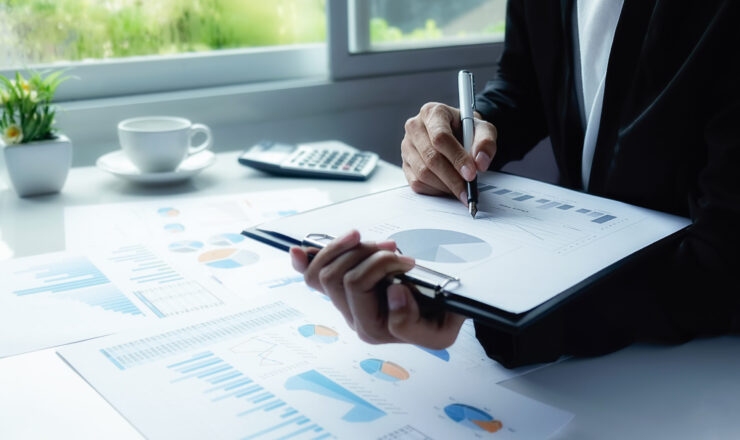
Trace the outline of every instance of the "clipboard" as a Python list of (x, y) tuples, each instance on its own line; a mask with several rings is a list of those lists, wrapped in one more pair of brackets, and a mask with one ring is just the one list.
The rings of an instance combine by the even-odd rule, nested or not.
[[(430, 271), (427, 277), (422, 277), (405, 274), (397, 275), (393, 281), (412, 286), (422, 314), (431, 317), (438, 316), (440, 311), (447, 310), (460, 314), (494, 328), (515, 335), (519, 334), (533, 324), (549, 315), (586, 292), (609, 274), (629, 264), (638, 264), (651, 253), (649, 252), (678, 240), (685, 232), (684, 228), (625, 259), (605, 268), (547, 301), (524, 313), (517, 314), (509, 312), (449, 291), (447, 287), (458, 281), (458, 277), (441, 273), (424, 267), (422, 271)], [(300, 240), (272, 231), (260, 229), (260, 225), (242, 230), (242, 235), (286, 252), (293, 246), (303, 246), (321, 248), (327, 243), (323, 240), (334, 238), (322, 233), (314, 233)]]
[[(481, 301), (489, 296), (470, 294), (474, 287), (480, 287), (482, 281), (467, 278), (472, 272), (454, 273), (450, 270), (438, 270), (439, 266), (458, 267), (453, 264), (439, 265), (431, 270), (423, 266), (426, 260), (411, 252), (411, 256), (417, 257), (417, 267), (393, 280), (414, 286), (415, 295), (422, 310), (447, 310), (461, 314), (493, 328), (516, 335), (582, 295), (591, 292), (598, 295), (598, 284), (620, 269), (632, 264), (639, 264), (652, 253), (680, 238), (691, 222), (687, 219), (567, 189), (517, 176), (494, 172), (478, 174), (482, 205), (491, 204), (499, 197), (508, 207), (532, 206), (532, 215), (556, 215), (571, 216), (593, 230), (606, 228), (602, 236), (594, 239), (583, 253), (573, 257), (567, 256), (559, 263), (560, 270), (583, 261), (610, 240), (618, 244), (613, 254), (577, 274), (564, 274), (569, 278), (550, 290), (544, 300), (532, 301), (533, 306), (507, 309), (496, 306), (507, 301)], [(375, 214), (379, 206), (389, 206), (389, 212), (414, 201), (413, 197), (429, 197), (416, 195), (407, 187), (400, 187), (351, 199), (245, 229), (241, 234), (286, 252), (293, 246), (311, 246), (320, 248), (337, 232), (340, 222), (345, 230), (354, 223), (369, 223), (387, 213)], [(594, 207), (612, 209), (611, 215), (602, 214), (608, 210), (600, 209), (598, 218), (578, 213), (577, 208), (589, 203)], [(446, 203), (449, 210), (463, 212), (458, 202), (431, 197), (422, 202), (434, 206)], [(549, 193), (549, 200), (561, 197), (561, 208), (548, 209), (549, 203), (538, 205), (538, 196)], [(422, 215), (418, 215), (401, 226), (413, 227), (417, 223), (431, 222)], [(476, 219), (473, 227), (497, 227), (494, 223)], [(501, 289), (492, 295), (499, 298), (514, 297), (508, 290)], [(523, 196), (513, 197), (504, 187), (533, 196), (526, 200)], [(622, 240), (649, 231), (629, 245), (622, 245)], [(495, 279), (486, 289), (502, 286), (502, 279)], [(485, 269), (475, 269), (488, 277), (490, 269), (480, 264)], [(468, 213), (464, 211), (466, 221), (471, 221)], [(509, 280), (509, 287), (516, 281)], [(402, 251), (405, 245), (398, 244)], [(460, 289), (456, 283), (464, 285)]]

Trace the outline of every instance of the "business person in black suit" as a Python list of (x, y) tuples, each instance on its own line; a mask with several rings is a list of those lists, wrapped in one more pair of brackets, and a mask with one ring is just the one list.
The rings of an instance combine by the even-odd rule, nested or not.
[[(740, 269), (740, 71), (737, 50), (740, 45), (740, 3), (733, 0), (550, 0), (512, 0), (508, 1), (505, 44), (496, 76), (476, 98), (478, 117), (472, 154), (467, 154), (458, 142), (459, 116), (456, 108), (437, 103), (425, 103), (418, 115), (408, 120), (402, 147), (403, 168), (410, 186), (417, 192), (436, 195), (452, 194), (464, 203), (465, 183), (479, 170), (494, 169), (522, 157), (543, 139), (549, 136), (563, 186), (691, 218), (692, 224), (680, 239), (613, 273), (567, 306), (516, 337), (476, 324), (477, 336), (489, 355), (508, 367), (553, 360), (564, 354), (593, 355), (610, 352), (638, 340), (678, 342), (702, 335), (740, 331), (740, 283), (735, 273)], [(453, 342), (464, 318), (450, 313), (442, 325), (423, 320), (409, 291), (401, 285), (388, 288), (389, 317), (385, 318), (372, 303), (376, 283), (389, 273), (410, 268), (413, 262), (393, 255), (394, 243), (366, 244), (355, 231), (320, 251), (309, 267), (305, 249), (292, 249), (293, 265), (305, 275), (308, 284), (327, 293), (362, 338), (370, 342), (404, 341), (439, 349)]]

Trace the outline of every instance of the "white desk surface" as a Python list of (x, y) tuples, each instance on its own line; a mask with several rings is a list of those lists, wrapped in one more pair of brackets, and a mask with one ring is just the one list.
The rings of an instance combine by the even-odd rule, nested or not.
[[(666, 347), (637, 345), (606, 356), (587, 359), (571, 359), (505, 382), (507, 388), (574, 413), (576, 418), (554, 438), (571, 439), (740, 439), (740, 337), (725, 336)], [(3, 253), (3, 239), (17, 257), (62, 250), (64, 246), (64, 206), (143, 200), (161, 196), (198, 196), (289, 188), (310, 185), (328, 191), (334, 201), (403, 184), (404, 178), (399, 168), (383, 163), (368, 182), (326, 181), (272, 177), (238, 165), (236, 152), (219, 154), (216, 164), (189, 182), (177, 186), (153, 188), (134, 186), (93, 167), (73, 169), (61, 194), (24, 199), (18, 198), (12, 190), (0, 185), (0, 260)], [(77, 439), (142, 439), (141, 435), (112, 407), (50, 349), (0, 360), (0, 439), (72, 438)]]

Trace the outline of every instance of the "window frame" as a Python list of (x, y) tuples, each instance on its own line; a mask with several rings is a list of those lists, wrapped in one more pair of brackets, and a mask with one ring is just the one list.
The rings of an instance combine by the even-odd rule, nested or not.
[[(233, 49), (162, 56), (158, 55), (78, 62), (55, 63), (30, 66), (33, 70), (42, 71), (49, 69), (66, 69), (66, 73), (76, 79), (67, 81), (54, 98), (58, 101), (68, 101), (105, 98), (207, 88), (241, 84), (327, 76), (326, 44), (322, 43), (296, 45), (272, 46), (257, 48)], [(0, 70), (0, 74), (13, 77), (16, 71), (25, 72), (26, 68)], [(173, 75), (172, 72), (187, 72), (187, 75)]]
[(329, 70), (332, 79), (336, 80), (394, 74), (402, 74), (438, 70), (480, 67), (496, 64), (503, 51), (503, 42), (490, 42), (478, 43), (449, 41), (440, 43), (431, 47), (419, 47), (401, 46), (396, 50), (354, 53), (369, 48), (369, 0), (327, 0), (328, 12)]

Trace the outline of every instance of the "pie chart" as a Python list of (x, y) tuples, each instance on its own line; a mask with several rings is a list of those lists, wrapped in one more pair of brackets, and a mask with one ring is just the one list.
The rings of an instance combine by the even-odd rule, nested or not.
[(478, 431), (483, 431), (493, 433), (499, 431), (503, 426), (501, 421), (495, 419), (486, 412), (472, 406), (461, 404), (451, 404), (444, 408), (445, 414), (452, 420), (471, 429)]
[(390, 382), (396, 382), (409, 379), (410, 375), (404, 368), (392, 362), (378, 359), (367, 359), (360, 362), (361, 368), (367, 373), (379, 379)]
[(239, 243), (245, 239), (244, 235), (232, 233), (223, 233), (210, 237), (209, 242), (211, 245), (218, 246), (230, 246)]
[(198, 261), (208, 266), (220, 269), (232, 269), (250, 265), (258, 261), (259, 257), (257, 254), (244, 250), (229, 248), (223, 248), (209, 251), (202, 254), (198, 257)]
[(440, 263), (466, 263), (484, 259), (492, 253), (492, 248), (488, 243), (474, 236), (455, 231), (439, 229), (412, 229), (395, 233), (388, 238), (396, 242), (399, 249), (403, 254), (422, 260)]
[(180, 214), (179, 210), (176, 209), (171, 207), (164, 207), (159, 209), (158, 208), (157, 212), (160, 216), (165, 217), (175, 217), (179, 215)]
[(186, 229), (185, 228), (182, 224), (178, 223), (172, 223), (164, 226), (164, 229), (168, 232), (173, 233), (177, 233), (182, 232)]
[(318, 342), (327, 344), (335, 342), (338, 340), (339, 334), (334, 330), (328, 327), (322, 325), (308, 324), (309, 325), (304, 325), (298, 328), (299, 333), (306, 338)]
[(168, 247), (169, 251), (180, 253), (186, 253), (195, 252), (203, 248), (204, 244), (202, 242), (196, 241), (184, 240), (171, 243)]

